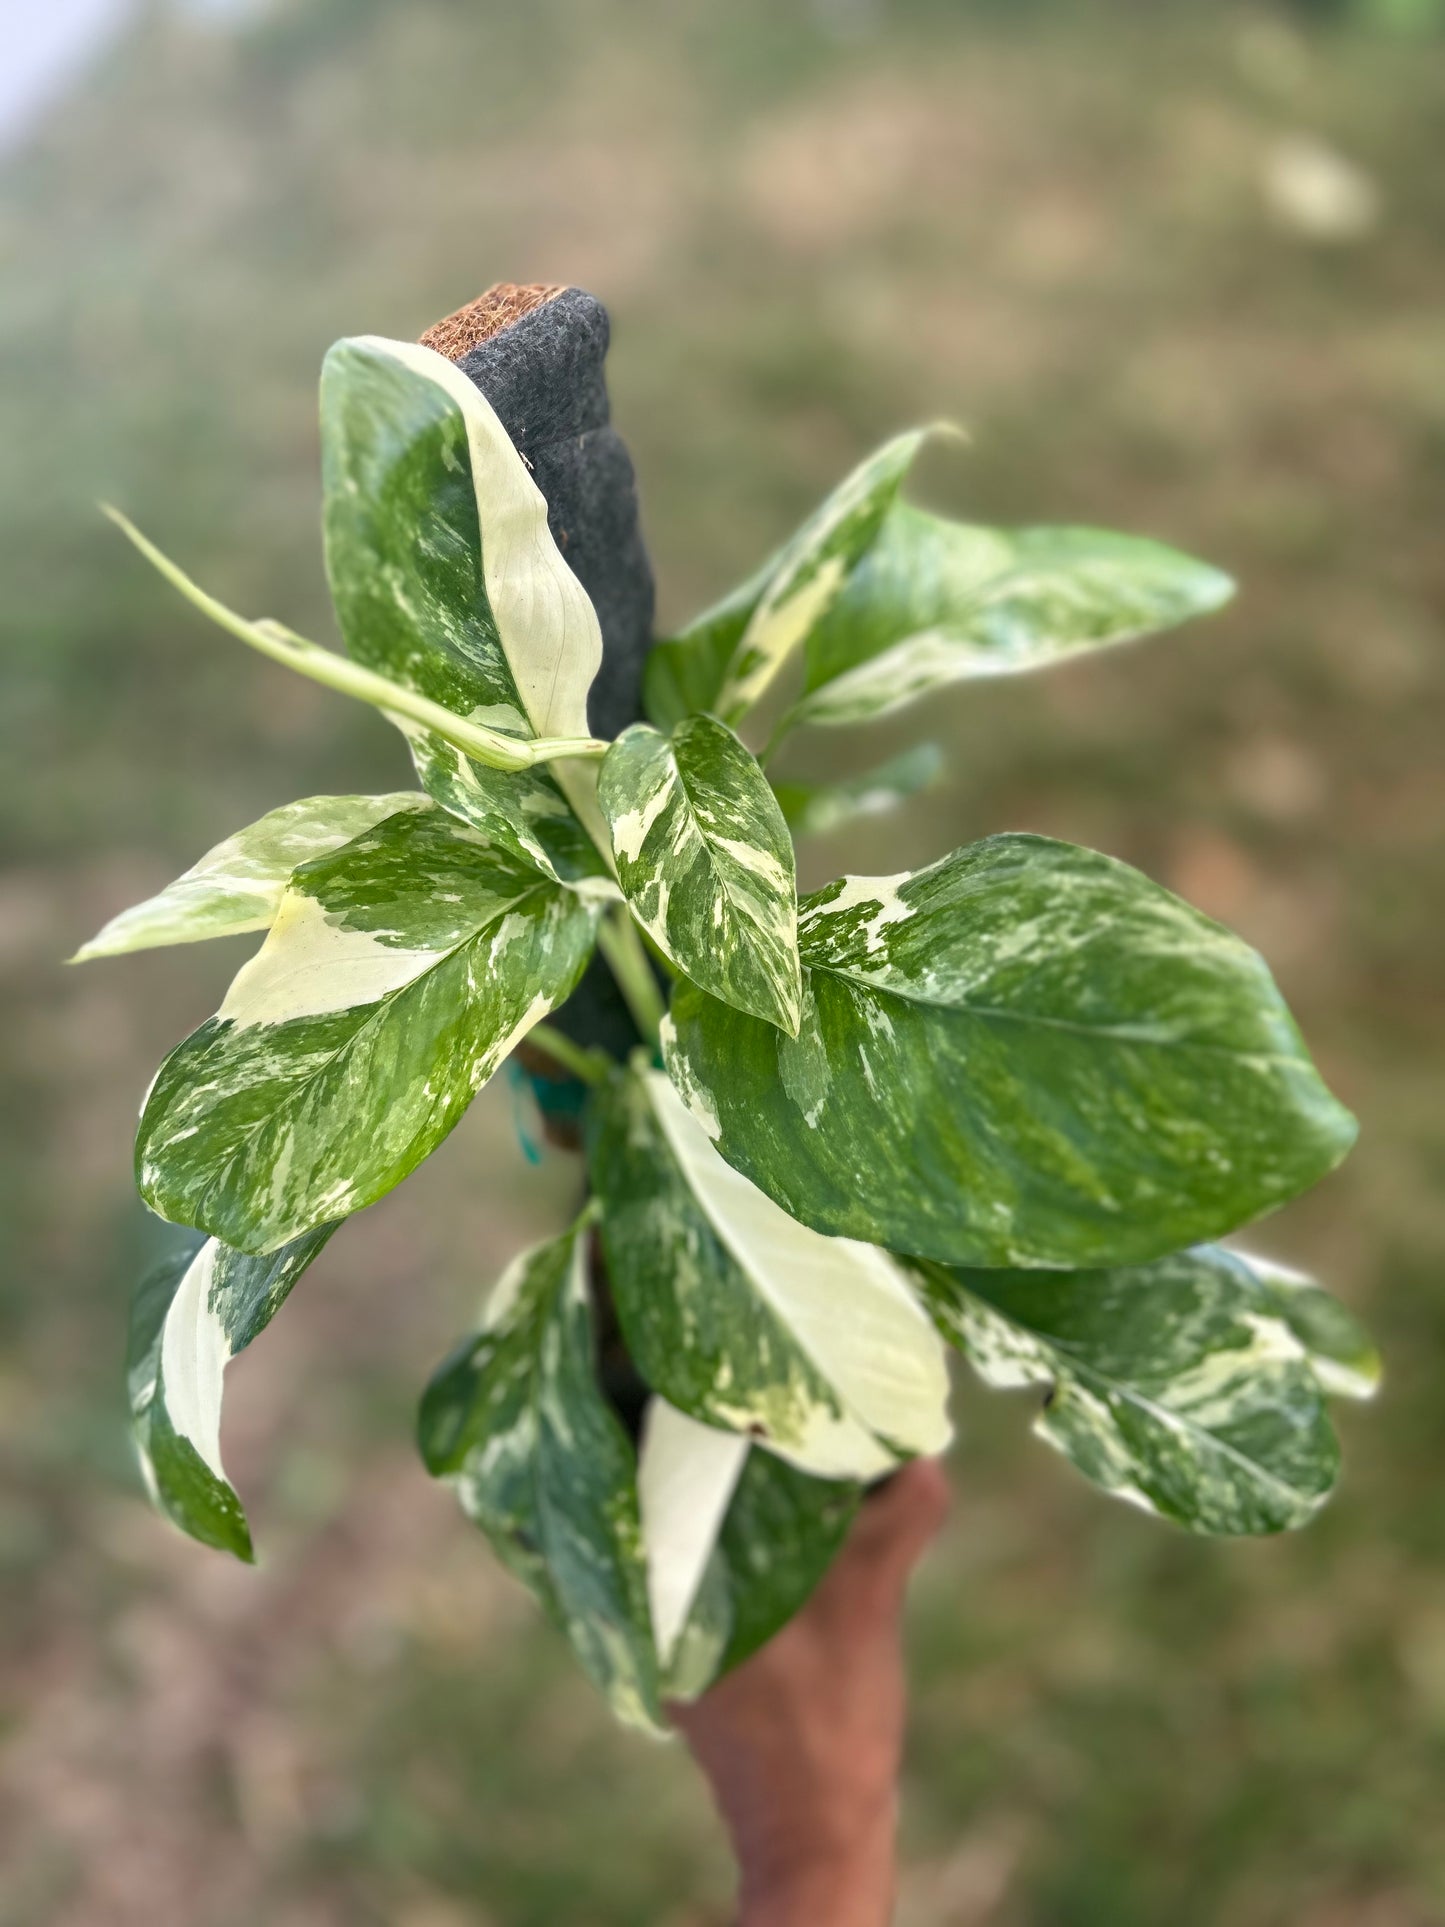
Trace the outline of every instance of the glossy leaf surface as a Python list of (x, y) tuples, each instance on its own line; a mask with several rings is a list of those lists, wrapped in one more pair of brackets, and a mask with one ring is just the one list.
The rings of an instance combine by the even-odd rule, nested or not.
[[(601, 660), (601, 634), (591, 602), (559, 552), (547, 525), (546, 503), (489, 403), (456, 367), (428, 347), (359, 336), (335, 344), (322, 367), (321, 410), (326, 559), (337, 616), (352, 656), (464, 717), (525, 738), (588, 737), (587, 694)], [(592, 774), (578, 762), (516, 774), (489, 769), (415, 724), (405, 727), (423, 784), (439, 801), (532, 861), (567, 877), (595, 865), (582, 824), (595, 825)]]
[(270, 928), (294, 868), (340, 846), (384, 818), (412, 808), (426, 808), (428, 800), (417, 791), (378, 796), (322, 796), (303, 799), (270, 812), (212, 848), (162, 892), (114, 916), (71, 960), (76, 962), (164, 945), (186, 943)]
[(996, 530), (952, 522), (898, 502), (841, 593), (815, 623), (807, 639), (805, 693), (791, 713), (793, 722), (849, 724), (884, 715), (945, 684), (1044, 668), (1074, 654), (1143, 637), (1219, 607), (1234, 593), (1228, 576), (1156, 541), (1083, 528)]
[(626, 1724), (659, 1726), (658, 1671), (650, 1618), (633, 1449), (597, 1383), (587, 1274), (586, 1221), (559, 1238), (535, 1247), (516, 1259), (492, 1294), (481, 1331), (463, 1343), (435, 1374), (422, 1400), (419, 1432), (423, 1456), (432, 1475), (446, 1478), (505, 1563), (537, 1594), (568, 1638), (581, 1664)]
[(441, 810), (392, 816), (351, 843), (297, 871), (264, 946), (236, 977), (219, 1012), (169, 1055), (146, 1102), (137, 1143), (137, 1177), (147, 1201), (164, 1217), (200, 1226), (242, 1249), (265, 1251), (379, 1198), (435, 1148), (515, 1043), (573, 988), (592, 949), (599, 905), (488, 844)]
[(935, 1335), (896, 1263), (873, 1247), (810, 1232), (720, 1158), (661, 1073), (635, 1070), (617, 1078), (595, 1101), (590, 1161), (613, 1300), (631, 1353), (646, 1382), (678, 1409), (707, 1424), (747, 1433), (799, 1466), (826, 1476), (877, 1476), (903, 1453), (939, 1452), (949, 1439), (947, 1370)]
[(132, 1306), (127, 1356), (127, 1380), (133, 1437), (151, 1497), (162, 1512), (191, 1537), (249, 1562), (254, 1554), (245, 1512), (225, 1473), (219, 1448), (224, 1366), (264, 1329), (298, 1278), (337, 1227), (327, 1224), (266, 1257), (247, 1256), (192, 1231), (175, 1235), (171, 1250), (149, 1271), (137, 1289)]
[(1027, 1274), (921, 1266), (920, 1275), (940, 1324), (993, 1386), (1047, 1385), (1052, 1389), (1035, 1429), (1104, 1489), (1197, 1532), (1216, 1534), (1272, 1533), (1304, 1524), (1324, 1502), (1338, 1474), (1338, 1449), (1306, 1349), (1276, 1310), (1274, 1295), (1245, 1259), (1216, 1247), (1200, 1247), (1143, 1266), (1102, 1271)]
[(687, 719), (670, 738), (644, 723), (630, 728), (612, 745), (601, 767), (598, 795), (609, 829), (619, 883), (637, 919), (677, 967), (713, 994), (792, 1033), (797, 1030), (801, 984), (797, 947), (797, 902), (793, 844), (776, 800), (757, 762), (729, 728), (706, 715)]
[(1336, 1164), (1354, 1139), (1354, 1122), (1323, 1085), (1263, 961), (1241, 941), (1119, 861), (1045, 838), (1008, 834), (969, 846), (921, 872), (883, 879), (844, 878), (804, 901), (799, 914), (805, 1009), (796, 1040), (680, 983), (663, 1039), (670, 1075), (725, 1159), (812, 1228), (962, 1264), (1044, 1266), (1137, 1262), (1231, 1230), (1303, 1190)]

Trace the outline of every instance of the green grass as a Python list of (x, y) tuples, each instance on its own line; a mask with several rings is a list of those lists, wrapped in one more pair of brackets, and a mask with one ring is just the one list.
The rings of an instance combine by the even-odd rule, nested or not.
[[(327, 342), (346, 331), (409, 335), (495, 278), (577, 280), (612, 307), (614, 411), (636, 454), (666, 616), (680, 616), (745, 572), (860, 453), (902, 422), (949, 413), (972, 425), (971, 449), (930, 461), (933, 498), (977, 517), (1084, 520), (1164, 536), (1233, 570), (1243, 591), (1229, 615), (1146, 649), (932, 704), (952, 774), (902, 820), (817, 849), (811, 877), (923, 861), (991, 828), (1044, 829), (1134, 860), (1263, 947), (1364, 1136), (1345, 1172), (1259, 1234), (1267, 1249), (1320, 1270), (1380, 1333), (1389, 1381), (1375, 1409), (1344, 1413), (1347, 1478), (1319, 1525), (1287, 1543), (1198, 1545), (1098, 1499), (1027, 1435), (1028, 1403), (960, 1389), (956, 1521), (916, 1589), (904, 1926), (1403, 1927), (1445, 1920), (1445, 1508), (1441, 1508), (1445, 1121), (1437, 1075), (1445, 870), (1439, 317), (1445, 298), (1444, 76), (1436, 45), (1278, 14), (1169, 4), (777, 6), (770, 1), (390, 7), (299, 1), (236, 36), (155, 14), (0, 175), (0, 519), (4, 542), (0, 947), (8, 1016), (0, 1070), (0, 1208), (5, 1219), (0, 1700), (0, 1922), (623, 1926), (722, 1919), (728, 1874), (704, 1799), (675, 1752), (613, 1732), (555, 1643), (422, 1475), (408, 1444), (413, 1394), (511, 1248), (556, 1221), (576, 1174), (522, 1165), (500, 1087), (428, 1167), (331, 1249), (234, 1380), (227, 1457), (252, 1506), (263, 1568), (234, 1571), (170, 1535), (140, 1504), (119, 1423), (124, 1300), (148, 1236), (129, 1194), (126, 1142), (158, 1055), (213, 1007), (243, 945), (58, 970), (101, 919), (263, 809), (299, 794), (406, 780), (386, 726), (246, 655), (165, 595), (92, 510), (109, 497), (228, 602), (328, 635), (319, 554), (313, 383)], [(1369, 171), (1383, 211), (1351, 245), (1312, 244), (1271, 217), (1260, 183), (1280, 138), (1306, 131)], [(893, 750), (911, 722), (789, 750), (796, 772)]]

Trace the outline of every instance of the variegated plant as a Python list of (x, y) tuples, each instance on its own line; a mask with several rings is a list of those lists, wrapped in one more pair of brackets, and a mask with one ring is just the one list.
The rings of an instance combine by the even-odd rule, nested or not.
[[(1037, 835), (993, 835), (912, 874), (842, 878), (798, 902), (792, 833), (886, 808), (933, 777), (938, 753), (922, 748), (827, 791), (774, 782), (737, 731), (768, 711), (771, 749), (794, 728), (865, 721), (949, 683), (1018, 672), (1175, 624), (1225, 602), (1227, 578), (1156, 543), (1080, 529), (989, 530), (936, 519), (898, 497), (921, 436), (903, 435), (862, 466), (746, 586), (651, 653), (645, 722), (607, 744), (588, 733), (586, 698), (602, 654), (596, 613), (549, 535), (546, 505), (490, 406), (452, 364), (426, 348), (362, 337), (333, 348), (322, 377), (326, 558), (348, 657), (223, 608), (116, 517), (183, 594), (255, 648), (381, 708), (408, 737), (421, 787), (403, 794), (312, 798), (274, 810), (93, 938), (82, 958), (264, 929), (216, 1015), (171, 1052), (144, 1103), (137, 1180), (151, 1210), (188, 1230), (136, 1296), (129, 1391), (142, 1464), (157, 1504), (193, 1536), (249, 1559), (251, 1536), (218, 1449), (224, 1365), (258, 1333), (343, 1219), (383, 1196), (432, 1151), (523, 1037), (583, 1085), (592, 1201), (571, 1229), (518, 1259), (422, 1400), (422, 1454), (553, 1616), (622, 1717), (645, 1726), (758, 1646), (803, 1602), (840, 1543), (864, 1483), (948, 1442), (946, 1342), (989, 1384), (1048, 1387), (1037, 1429), (1104, 1489), (1201, 1533), (1269, 1533), (1307, 1521), (1331, 1489), (1338, 1455), (1322, 1398), (1370, 1392), (1376, 1359), (1351, 1318), (1313, 1284), (1216, 1242), (1308, 1187), (1344, 1157), (1355, 1125), (1322, 1083), (1264, 963), (1245, 944), (1121, 862)], [(601, 946), (642, 1040), (618, 1063), (547, 1022)], [(650, 1397), (636, 1446), (598, 1372), (594, 1297), (605, 1279), (620, 1336)]]

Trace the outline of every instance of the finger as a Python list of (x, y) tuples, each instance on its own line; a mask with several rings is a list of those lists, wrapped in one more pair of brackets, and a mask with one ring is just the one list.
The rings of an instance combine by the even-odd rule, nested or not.
[(946, 1474), (940, 1462), (931, 1458), (911, 1461), (870, 1494), (863, 1505), (839, 1564), (847, 1567), (852, 1583), (870, 1583), (886, 1593), (900, 1592), (916, 1562), (940, 1530), (949, 1511), (950, 1497)]

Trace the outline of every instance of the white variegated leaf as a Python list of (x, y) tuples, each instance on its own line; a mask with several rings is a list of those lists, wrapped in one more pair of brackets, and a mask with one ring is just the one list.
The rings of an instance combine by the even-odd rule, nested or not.
[(731, 723), (743, 715), (764, 695), (789, 659), (829, 609), (872, 542), (929, 430), (912, 430), (891, 440), (861, 464), (841, 483), (779, 555), (778, 563), (743, 629), (717, 698), (716, 712)]
[(146, 1483), (157, 1506), (189, 1536), (249, 1561), (254, 1553), (244, 1510), (225, 1473), (219, 1448), (224, 1367), (266, 1326), (293, 1285), (337, 1227), (324, 1225), (264, 1258), (246, 1255), (196, 1233), (182, 1234), (138, 1287), (132, 1309), (127, 1365), (132, 1431)]
[(220, 1011), (167, 1058), (146, 1102), (137, 1145), (137, 1172), (144, 1197), (162, 1216), (202, 1227), (241, 1249), (264, 1252), (381, 1197), (437, 1146), (514, 1044), (573, 988), (592, 950), (601, 903), (597, 894), (564, 887), (439, 810), (394, 815), (340, 849), (297, 870), (264, 946), (235, 978)]
[(660, 1072), (632, 1071), (617, 1077), (594, 1101), (590, 1170), (602, 1211), (601, 1228), (614, 1302), (630, 1351), (647, 1383), (672, 1404), (705, 1424), (745, 1433), (794, 1464), (825, 1477), (877, 1476), (904, 1454), (939, 1452), (949, 1439), (946, 1366), (936, 1336), (897, 1264), (875, 1247), (811, 1233), (721, 1160)]
[(1309, 1276), (1261, 1255), (1235, 1248), (1234, 1255), (1243, 1263), (1271, 1299), (1277, 1315), (1285, 1321), (1304, 1348), (1312, 1371), (1327, 1395), (1358, 1400), (1370, 1400), (1378, 1390), (1382, 1369), (1378, 1350), (1357, 1319)]
[(1234, 592), (1228, 576), (1158, 542), (1083, 528), (996, 530), (955, 523), (896, 502), (844, 589), (809, 631), (804, 695), (789, 713), (790, 724), (851, 724), (886, 715), (941, 685), (1043, 668), (1070, 655), (1136, 639), (1221, 607)]
[[(551, 538), (544, 499), (490, 404), (451, 361), (422, 345), (368, 336), (341, 340), (328, 353), (322, 373), (321, 410), (327, 565), (340, 626), (352, 657), (464, 717), (527, 739), (588, 738), (587, 694), (601, 660), (601, 632), (592, 603)], [(537, 825), (585, 858), (585, 841), (556, 821), (570, 809), (591, 836), (600, 836), (592, 765), (572, 761), (514, 776), (472, 761), (424, 730), (407, 727), (422, 780), (438, 800), (528, 857), (572, 876)]]
[(647, 1407), (639, 1453), (638, 1490), (652, 1624), (660, 1665), (668, 1667), (692, 1611), (750, 1447), (747, 1438), (703, 1425), (657, 1397)]
[(729, 728), (708, 715), (681, 722), (671, 739), (644, 723), (628, 729), (608, 750), (599, 779), (599, 800), (608, 823), (618, 881), (637, 919), (678, 968), (722, 1000), (796, 1033), (800, 994), (794, 849), (783, 815), (758, 763)]
[(680, 982), (662, 1036), (668, 1072), (725, 1159), (812, 1228), (963, 1265), (1058, 1266), (1135, 1263), (1235, 1229), (1314, 1183), (1340, 1161), (1354, 1138), (1354, 1121), (1325, 1088), (1264, 962), (1241, 941), (1121, 862), (1035, 835), (989, 837), (911, 875), (838, 880), (799, 905), (804, 1016), (796, 1039)]
[(646, 1728), (660, 1726), (659, 1671), (647, 1597), (648, 1583), (632, 1447), (603, 1394), (597, 1375), (587, 1268), (586, 1218), (565, 1234), (519, 1256), (489, 1301), (484, 1325), (437, 1370), (423, 1398), (418, 1431), (428, 1470), (452, 1483), (467, 1514), (483, 1530), (506, 1565), (533, 1590), (568, 1638), (581, 1664), (626, 1723)]
[(428, 798), (418, 792), (399, 792), (378, 796), (321, 796), (304, 799), (274, 810), (210, 849), (199, 861), (158, 894), (118, 914), (74, 954), (72, 962), (266, 929), (273, 921), (293, 869), (344, 844), (382, 819), (406, 810), (430, 808)]
[(1047, 1385), (1051, 1391), (1035, 1428), (1105, 1490), (1193, 1530), (1213, 1534), (1270, 1533), (1303, 1525), (1325, 1501), (1338, 1473), (1338, 1451), (1307, 1350), (1277, 1309), (1273, 1292), (1247, 1261), (1218, 1247), (1203, 1246), (1141, 1266), (1101, 1271), (973, 1271), (922, 1263), (916, 1268), (941, 1329), (957, 1343), (987, 1383), (1000, 1387)]

